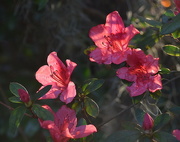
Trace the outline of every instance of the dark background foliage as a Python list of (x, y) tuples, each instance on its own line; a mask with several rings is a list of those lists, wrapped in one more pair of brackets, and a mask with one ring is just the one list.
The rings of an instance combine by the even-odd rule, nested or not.
[[(78, 85), (82, 85), (84, 80), (94, 77), (102, 79), (105, 79), (105, 83), (101, 89), (90, 95), (98, 104), (100, 107), (100, 113), (97, 119), (92, 119), (93, 123), (98, 126), (101, 123), (126, 108), (131, 104), (131, 99), (125, 89), (126, 86), (115, 76), (115, 68), (109, 65), (100, 65), (90, 62), (87, 55), (84, 54), (84, 50), (95, 43), (88, 37), (88, 33), (91, 27), (105, 23), (106, 15), (115, 10), (119, 12), (127, 26), (133, 23), (140, 31), (147, 30), (147, 37), (138, 43), (134, 40), (131, 44), (136, 44), (147, 53), (151, 54), (155, 57), (160, 57), (160, 62), (164, 67), (168, 67), (172, 70), (180, 70), (179, 64), (180, 60), (176, 57), (165, 55), (161, 48), (166, 43), (177, 43), (170, 37), (165, 37), (155, 44), (152, 34), (152, 29), (143, 25), (138, 19), (137, 16), (149, 17), (159, 21), (161, 14), (166, 10), (160, 3), (160, 1), (144, 0), (72, 0), (1, 0), (0, 5), (0, 101), (14, 108), (18, 106), (9, 102), (8, 98), (12, 96), (9, 90), (9, 82), (18, 82), (24, 85), (28, 90), (31, 95), (39, 89), (40, 85), (35, 79), (35, 73), (42, 65), (46, 64), (47, 55), (52, 51), (58, 52), (58, 55), (64, 63), (67, 58), (77, 63), (78, 65), (72, 75), (72, 80)], [(46, 141), (47, 131), (42, 130), (39, 126), (37, 120), (33, 120), (25, 116), (17, 135), (13, 138), (8, 132), (8, 121), (10, 113), (9, 109), (2, 105), (0, 107), (0, 139), (4, 141), (11, 141), (18, 142), (22, 141), (27, 142), (31, 141), (35, 142)], [(162, 107), (162, 111), (165, 111), (167, 106), (173, 104), (180, 105), (179, 96), (180, 91), (178, 79), (177, 79), (165, 85), (163, 90), (164, 96), (160, 104)], [(105, 137), (118, 130), (122, 129), (121, 124), (124, 121), (135, 121), (133, 116), (134, 110), (130, 109), (128, 112), (124, 113), (100, 128), (100, 135)], [(162, 76), (165, 78), (163, 82), (175, 78), (179, 75), (176, 71), (170, 74)], [(101, 140), (96, 139), (97, 142)], [(179, 122), (175, 122), (177, 125)]]

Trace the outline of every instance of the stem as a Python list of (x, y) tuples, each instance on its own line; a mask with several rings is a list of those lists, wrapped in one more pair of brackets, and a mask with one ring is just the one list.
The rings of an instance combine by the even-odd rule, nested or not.
[(163, 84), (163, 86), (164, 86), (173, 81), (179, 78), (180, 78), (180, 76), (176, 76), (178, 77), (175, 77), (168, 81)]
[[(9, 106), (6, 104), (0, 101), (0, 104), (9, 109), (10, 110), (14, 110), (14, 108), (10, 106)], [(29, 117), (33, 117), (33, 116), (26, 113), (24, 114)]]
[(97, 127), (98, 129), (104, 125), (112, 120), (121, 114), (125, 112), (135, 106), (139, 104), (141, 102), (137, 102), (139, 103), (133, 104), (127, 108), (118, 113), (114, 116), (101, 124)]

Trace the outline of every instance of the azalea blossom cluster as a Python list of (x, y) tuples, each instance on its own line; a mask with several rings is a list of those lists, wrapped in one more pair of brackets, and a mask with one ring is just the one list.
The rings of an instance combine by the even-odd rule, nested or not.
[(89, 54), (90, 61), (95, 62), (99, 64), (120, 64), (125, 61), (127, 65), (117, 70), (117, 76), (121, 79), (123, 79), (133, 83), (132, 85), (127, 87), (127, 91), (129, 92), (131, 97), (137, 96), (143, 94), (147, 90), (154, 92), (158, 90), (162, 89), (161, 77), (158, 73), (159, 69), (158, 58), (154, 58), (150, 55), (146, 55), (141, 49), (133, 49), (127, 46), (131, 39), (140, 32), (132, 25), (125, 27), (122, 19), (117, 11), (115, 11), (107, 15), (105, 24), (101, 24), (91, 28), (89, 35), (94, 42), (97, 47)]
[[(67, 65), (66, 67), (61, 60), (58, 57), (56, 52), (51, 52), (48, 57), (47, 60), (48, 65), (45, 65), (39, 68), (39, 69), (36, 73), (36, 78), (42, 85), (42, 86), (39, 90), (43, 89), (46, 86), (50, 85), (52, 86), (50, 90), (43, 96), (38, 99), (55, 99), (59, 97), (61, 101), (65, 103), (66, 104), (71, 103), (76, 95), (76, 90), (75, 85), (70, 79), (72, 73), (77, 64), (69, 60), (65, 60)], [(65, 105), (61, 106), (61, 108), (55, 113), (49, 106), (45, 105), (43, 107), (52, 113), (54, 117), (54, 121), (50, 120), (43, 120), (39, 119), (40, 124), (42, 128), (47, 129), (48, 129), (51, 135), (54, 142), (66, 142), (70, 139), (73, 139), (85, 137), (95, 132), (97, 132), (97, 130), (95, 126), (90, 124), (88, 125), (84, 125), (76, 127), (77, 123), (76, 112)]]

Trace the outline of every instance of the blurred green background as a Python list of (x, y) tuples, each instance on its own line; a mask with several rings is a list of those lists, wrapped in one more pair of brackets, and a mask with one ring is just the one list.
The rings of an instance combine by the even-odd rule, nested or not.
[[(9, 90), (9, 82), (18, 82), (26, 87), (30, 94), (35, 93), (41, 85), (35, 79), (35, 73), (42, 65), (47, 64), (46, 61), (48, 54), (53, 51), (58, 52), (58, 55), (64, 63), (67, 58), (78, 64), (72, 75), (72, 79), (77, 86), (82, 85), (84, 80), (94, 77), (106, 80), (102, 88), (90, 95), (100, 106), (100, 113), (97, 119), (92, 118), (92, 122), (97, 125), (110, 118), (122, 110), (126, 108), (132, 103), (128, 93), (126, 92), (125, 85), (115, 76), (116, 68), (109, 65), (100, 65), (90, 62), (87, 55), (84, 54), (84, 50), (95, 43), (88, 37), (88, 33), (91, 27), (105, 23), (106, 15), (115, 10), (117, 10), (123, 19), (126, 26), (132, 24), (141, 31), (141, 35), (134, 38), (131, 43), (142, 49), (147, 53), (151, 54), (155, 57), (160, 57), (160, 64), (174, 71), (167, 75), (163, 75), (163, 83), (173, 78), (178, 78), (180, 67), (180, 59), (177, 57), (172, 57), (165, 54), (161, 48), (164, 44), (179, 44), (177, 41), (168, 36), (161, 39), (156, 44), (154, 40), (158, 40), (157, 32), (147, 25), (139, 20), (138, 16), (147, 17), (159, 21), (163, 12), (168, 9), (174, 9), (174, 4), (167, 8), (163, 7), (160, 0), (104, 0), (1, 0), (0, 5), (0, 101), (9, 106), (14, 108), (19, 105), (9, 103), (8, 98), (12, 96)], [(48, 133), (40, 128), (37, 120), (33, 120), (25, 116), (21, 125), (15, 137), (8, 133), (8, 121), (11, 110), (0, 104), (0, 138), (2, 141), (25, 142), (42, 142), (47, 141), (46, 137)], [(175, 79), (164, 86), (163, 92), (163, 96), (159, 104), (163, 112), (172, 104), (180, 105), (180, 96), (179, 79)], [(133, 108), (100, 128), (100, 135), (92, 141), (100, 142), (101, 136), (105, 137), (118, 130), (122, 129), (121, 122), (126, 121), (134, 121)], [(179, 122), (175, 121), (174, 125), (179, 126)]]

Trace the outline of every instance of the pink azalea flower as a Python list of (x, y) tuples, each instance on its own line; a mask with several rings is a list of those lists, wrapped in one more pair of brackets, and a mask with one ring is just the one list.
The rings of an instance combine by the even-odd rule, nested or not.
[(65, 106), (65, 105), (60, 108), (56, 113), (52, 111), (50, 107), (46, 105), (43, 107), (51, 112), (54, 116), (54, 121), (48, 120), (42, 121), (44, 120), (39, 120), (41, 127), (45, 129), (48, 129), (54, 142), (66, 142), (70, 139), (73, 139), (85, 137), (95, 132), (97, 132), (97, 130), (95, 126), (90, 124), (88, 125), (84, 125), (76, 127), (77, 123), (77, 120), (75, 111)]
[(144, 115), (143, 125), (144, 126), (142, 126), (144, 130), (151, 130), (152, 129), (154, 125), (154, 121), (152, 117), (147, 113)]
[(22, 89), (18, 89), (18, 93), (22, 102), (27, 103), (30, 101), (30, 96), (27, 91), (26, 91)]
[(180, 13), (180, 0), (174, 0), (174, 2), (176, 6), (177, 11), (175, 11), (175, 13), (176, 15)]
[(67, 67), (65, 66), (61, 60), (57, 57), (57, 53), (55, 52), (51, 52), (48, 57), (47, 60), (48, 65), (45, 65), (39, 68), (39, 69), (36, 73), (36, 79), (43, 85), (40, 89), (48, 85), (52, 85), (51, 89), (43, 96), (39, 99), (54, 99), (58, 97), (60, 94), (60, 99), (61, 101), (66, 103), (67, 104), (71, 102), (76, 95), (76, 92), (75, 85), (71, 80), (70, 82), (70, 77), (73, 71), (77, 64), (69, 60), (66, 60)]
[(151, 91), (149, 92), (154, 92), (158, 90), (162, 89), (161, 75), (157, 74), (159, 70), (158, 60), (159, 60), (158, 58), (154, 58), (150, 55), (145, 55), (143, 51), (139, 49), (132, 49), (132, 54), (127, 56), (127, 61), (126, 61), (128, 65), (127, 67), (123, 67), (117, 70), (117, 76), (122, 79), (124, 79), (133, 83), (131, 86), (127, 87), (127, 89), (132, 97), (135, 96), (141, 95), (142, 94), (147, 90)]
[(99, 64), (110, 64), (112, 63), (117, 64), (121, 63), (126, 60), (127, 54), (130, 54), (131, 52), (130, 48), (127, 47), (129, 42), (132, 38), (135, 35), (139, 33), (139, 31), (132, 25), (128, 26), (130, 27), (125, 27), (122, 19), (117, 11), (115, 11), (107, 15), (105, 24), (101, 24), (94, 27), (90, 29), (89, 35), (92, 40), (94, 41), (97, 48), (94, 50), (89, 54), (90, 58), (90, 61), (95, 62), (96, 62)]
[(180, 130), (176, 129), (177, 130), (173, 130), (172, 134), (175, 136), (178, 141), (180, 141)]

